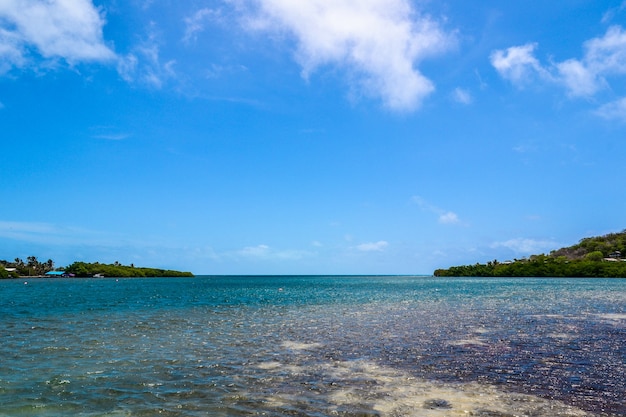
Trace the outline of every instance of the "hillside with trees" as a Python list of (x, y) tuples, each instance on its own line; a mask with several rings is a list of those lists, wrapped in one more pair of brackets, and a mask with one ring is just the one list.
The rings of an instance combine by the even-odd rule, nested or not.
[(608, 277), (613, 278), (626, 277), (626, 263), (621, 254), (626, 254), (626, 230), (619, 233), (613, 233), (601, 236), (585, 238), (580, 240), (578, 244), (552, 251), (548, 254), (535, 255), (519, 260), (500, 262), (496, 260), (483, 264), (477, 263), (473, 265), (455, 266), (445, 269), (437, 269), (433, 275), (440, 277), (464, 277), (468, 276), (479, 277)]
[(129, 266), (122, 265), (118, 262), (111, 264), (75, 262), (66, 267), (54, 268), (54, 262), (50, 259), (44, 262), (39, 262), (36, 256), (29, 256), (25, 263), (22, 259), (17, 258), (12, 262), (4, 260), (0, 260), (0, 278), (13, 278), (31, 276), (43, 276), (53, 271), (60, 273), (66, 276), (85, 277), (101, 276), (108, 277), (193, 277), (194, 275), (190, 272), (184, 272), (172, 270), (152, 268)]

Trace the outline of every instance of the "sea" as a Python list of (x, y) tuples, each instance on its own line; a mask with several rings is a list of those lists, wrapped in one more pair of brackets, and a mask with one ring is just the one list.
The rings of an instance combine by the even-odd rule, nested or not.
[(0, 279), (0, 416), (390, 416), (481, 416), (485, 417), (626, 416), (626, 279), (439, 278), (415, 276), (200, 276), (194, 278), (114, 279)]

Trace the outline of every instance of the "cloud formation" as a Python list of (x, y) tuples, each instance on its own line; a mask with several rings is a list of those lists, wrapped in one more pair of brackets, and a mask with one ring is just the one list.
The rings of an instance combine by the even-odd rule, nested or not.
[(233, 254), (237, 258), (242, 258), (262, 260), (299, 260), (314, 255), (310, 252), (301, 250), (276, 250), (267, 245), (261, 244), (256, 246), (249, 246), (242, 249)]
[(626, 97), (615, 101), (607, 103), (601, 106), (595, 113), (597, 115), (605, 119), (610, 120), (618, 120), (626, 123)]
[(544, 69), (534, 55), (537, 44), (531, 43), (526, 45), (510, 47), (505, 50), (497, 50), (492, 53), (490, 57), (491, 63), (501, 76), (516, 85), (521, 87), (529, 83), (537, 75), (544, 79), (549, 73)]
[(526, 238), (515, 238), (501, 242), (496, 242), (491, 245), (492, 248), (506, 248), (516, 253), (525, 255), (536, 254), (553, 249), (558, 245), (554, 241), (530, 239)]
[(494, 51), (490, 57), (491, 63), (501, 76), (519, 87), (523, 87), (533, 80), (537, 79), (562, 85), (570, 97), (590, 98), (602, 90), (610, 88), (609, 77), (626, 75), (626, 32), (621, 26), (611, 26), (603, 36), (587, 40), (583, 45), (584, 56), (578, 60), (574, 58), (559, 62), (542, 65), (535, 55), (536, 44), (532, 43)]
[(198, 34), (204, 30), (207, 23), (220, 18), (220, 11), (207, 8), (203, 8), (198, 10), (191, 16), (184, 19), (185, 25), (186, 26), (183, 41), (188, 42), (195, 41)]
[(418, 196), (412, 197), (412, 201), (416, 204), (423, 210), (430, 212), (438, 216), (438, 222), (442, 224), (452, 225), (453, 224), (460, 224), (461, 221), (457, 214), (451, 211), (445, 210), (430, 203)]
[(386, 241), (377, 241), (379, 242), (374, 242), (364, 243), (357, 246), (358, 251), (369, 252), (381, 252), (385, 250), (388, 246), (390, 244)]
[(165, 82), (176, 77), (176, 73), (174, 69), (176, 62), (175, 60), (170, 60), (166, 62), (162, 62), (160, 55), (160, 47), (155, 41), (149, 40), (143, 44), (135, 47), (133, 51), (118, 59), (117, 71), (124, 80), (129, 83), (138, 83), (153, 88), (158, 89), (162, 88)]
[(76, 245), (107, 246), (114, 246), (120, 244), (120, 237), (111, 235), (105, 232), (101, 232), (70, 226), (63, 226), (50, 223), (5, 221), (0, 220), (0, 238), (11, 241), (23, 242), (27, 242), (31, 244), (42, 244), (54, 246)]
[(106, 61), (115, 59), (115, 53), (104, 43), (102, 31), (104, 20), (99, 11), (90, 0), (52, 0), (48, 1), (28, 0), (2, 0), (0, 4), (0, 73), (4, 73), (15, 67), (24, 67), (31, 59), (31, 54), (36, 54), (48, 61), (62, 59), (71, 65), (87, 61)]
[(303, 77), (307, 78), (318, 68), (327, 65), (337, 66), (347, 71), (353, 83), (352, 87), (360, 93), (381, 98), (386, 107), (398, 111), (409, 111), (418, 108), (423, 99), (435, 90), (433, 82), (424, 76), (416, 67), (420, 61), (449, 49), (455, 44), (454, 35), (444, 31), (436, 21), (415, 11), (408, 0), (334, 0), (313, 0), (305, 2), (295, 2), (291, 0), (251, 0), (257, 7), (256, 12), (249, 12), (247, 23), (249, 28), (270, 31), (283, 30), (294, 36), (297, 41), (296, 59), (302, 67)]
[(468, 90), (460, 88), (457, 88), (453, 91), (452, 96), (453, 100), (458, 103), (462, 104), (467, 105), (471, 104), (473, 102), (473, 98), (471, 94)]

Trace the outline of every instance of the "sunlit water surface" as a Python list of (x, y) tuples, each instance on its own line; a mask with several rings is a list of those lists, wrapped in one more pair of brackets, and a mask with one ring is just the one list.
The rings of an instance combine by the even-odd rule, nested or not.
[(418, 277), (199, 277), (191, 279), (44, 279), (0, 281), (0, 416), (417, 416), (626, 416), (626, 280), (536, 279), (441, 279)]

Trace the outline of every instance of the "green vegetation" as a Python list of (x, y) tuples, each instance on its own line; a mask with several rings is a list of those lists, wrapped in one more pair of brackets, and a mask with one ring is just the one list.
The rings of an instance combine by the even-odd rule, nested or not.
[[(54, 269), (54, 263), (50, 258), (45, 262), (39, 262), (36, 256), (28, 256), (26, 262), (19, 258), (16, 258), (12, 263), (4, 260), (0, 260), (0, 278), (9, 278), (21, 276), (37, 276), (42, 275)], [(11, 272), (7, 271), (8, 268)]]
[(76, 262), (65, 268), (65, 272), (69, 274), (73, 274), (78, 277), (91, 277), (98, 274), (107, 277), (193, 277), (192, 272), (184, 272), (152, 268), (136, 267), (134, 265), (126, 266), (122, 265), (117, 262), (113, 264), (88, 263), (82, 262)]
[(434, 272), (434, 276), (445, 277), (462, 276), (485, 277), (620, 277), (626, 277), (626, 262), (621, 259), (622, 253), (626, 253), (626, 230), (619, 233), (612, 233), (604, 236), (585, 238), (575, 245), (553, 251), (548, 255), (534, 255), (527, 259), (502, 262), (496, 260), (483, 264), (456, 266), (446, 269), (439, 269)]
[(16, 274), (10, 272), (4, 269), (4, 267), (0, 267), (0, 279), (3, 279), (15, 277)]
[(18, 257), (12, 262), (0, 260), (0, 279), (9, 278), (16, 278), (22, 276), (42, 276), (51, 271), (62, 271), (66, 276), (87, 277), (92, 277), (96, 275), (108, 277), (193, 277), (192, 272), (185, 272), (152, 268), (136, 267), (133, 265), (125, 266), (117, 262), (110, 264), (75, 262), (64, 268), (54, 268), (54, 262), (50, 259), (45, 262), (39, 262), (35, 256), (29, 256), (26, 263)]

